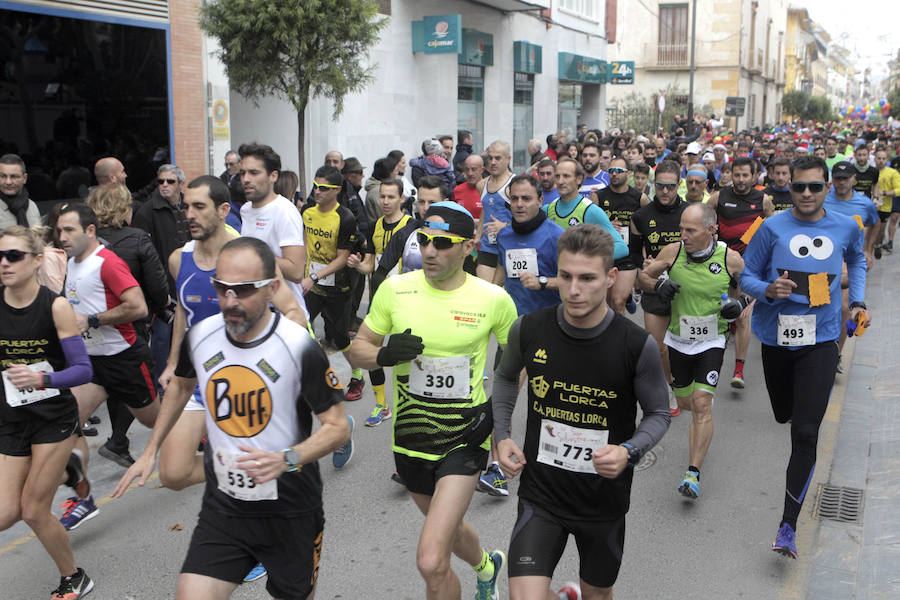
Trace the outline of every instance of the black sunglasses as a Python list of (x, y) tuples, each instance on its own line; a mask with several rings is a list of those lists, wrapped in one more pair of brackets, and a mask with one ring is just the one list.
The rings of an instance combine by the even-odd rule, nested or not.
[(159, 178), (161, 179), (157, 179), (158, 186), (163, 184), (166, 183), (170, 185), (173, 185), (177, 183), (177, 179), (167, 179)]
[(791, 182), (791, 191), (799, 194), (804, 193), (807, 188), (809, 189), (811, 193), (819, 193), (823, 191), (826, 184), (823, 182), (811, 182), (807, 183), (801, 182)]
[(665, 183), (655, 182), (654, 186), (658, 189), (662, 189), (671, 191), (676, 189), (678, 185), (677, 183)]
[(9, 250), (0, 250), (0, 261), (4, 258), (10, 263), (18, 262), (24, 259), (26, 255), (36, 255), (39, 253), (33, 252), (22, 251), (17, 249), (11, 249)]

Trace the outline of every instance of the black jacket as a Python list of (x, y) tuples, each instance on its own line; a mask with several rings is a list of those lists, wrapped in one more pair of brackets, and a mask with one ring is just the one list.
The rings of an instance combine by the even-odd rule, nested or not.
[(147, 325), (151, 315), (163, 312), (169, 303), (169, 291), (165, 269), (151, 241), (149, 234), (141, 229), (126, 226), (119, 228), (105, 227), (99, 229), (97, 233), (102, 243), (111, 250), (127, 264), (132, 274), (142, 289), (149, 311), (148, 318), (135, 322)]
[[(173, 206), (159, 194), (157, 189), (151, 196), (134, 214), (132, 221), (132, 226), (143, 230), (150, 234), (151, 241), (163, 266), (167, 264), (169, 255), (175, 250), (183, 246), (191, 238), (185, 215), (179, 201), (179, 207)], [(169, 293), (174, 296), (175, 286), (173, 279), (166, 269)]]

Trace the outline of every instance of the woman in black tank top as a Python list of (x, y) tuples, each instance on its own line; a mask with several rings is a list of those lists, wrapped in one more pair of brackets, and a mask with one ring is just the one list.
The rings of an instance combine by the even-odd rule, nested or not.
[(66, 530), (51, 512), (51, 503), (75, 443), (78, 417), (76, 401), (67, 387), (88, 382), (91, 377), (90, 365), (71, 305), (64, 298), (37, 283), (36, 272), (42, 261), (42, 242), (37, 232), (15, 225), (0, 232), (0, 321), (3, 325), (0, 335), (0, 365), (2, 369), (3, 391), (0, 403), (0, 502), (0, 531), (7, 529), (21, 519), (25, 519), (54, 561), (60, 573), (59, 597), (77, 598), (89, 592), (94, 585), (82, 569), (77, 570)]

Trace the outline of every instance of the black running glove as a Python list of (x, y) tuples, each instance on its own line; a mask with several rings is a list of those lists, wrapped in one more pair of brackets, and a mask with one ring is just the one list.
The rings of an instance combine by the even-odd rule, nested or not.
[(376, 359), (377, 364), (381, 366), (390, 367), (397, 365), (398, 363), (412, 360), (424, 351), (424, 345), (421, 337), (411, 334), (411, 329), (408, 328), (405, 332), (392, 334), (388, 339), (388, 343), (379, 350)]
[(669, 304), (680, 289), (680, 284), (670, 278), (658, 280), (655, 286), (655, 289), (662, 301)]
[(731, 298), (724, 294), (722, 296), (721, 309), (720, 313), (723, 318), (730, 322), (738, 318), (749, 303), (749, 299), (743, 295), (738, 298)]

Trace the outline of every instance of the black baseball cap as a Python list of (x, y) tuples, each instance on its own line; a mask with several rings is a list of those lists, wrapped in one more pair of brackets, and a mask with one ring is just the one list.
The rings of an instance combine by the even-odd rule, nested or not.
[(832, 178), (848, 178), (856, 175), (857, 171), (855, 167), (849, 162), (845, 161), (842, 161), (835, 164), (832, 169)]

